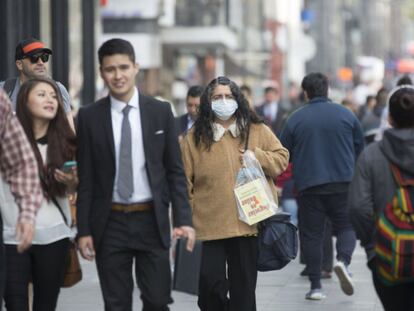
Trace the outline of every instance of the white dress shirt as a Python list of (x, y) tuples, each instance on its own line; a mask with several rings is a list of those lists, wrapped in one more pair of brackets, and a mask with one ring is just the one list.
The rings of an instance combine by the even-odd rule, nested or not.
[(273, 122), (276, 118), (278, 111), (278, 103), (274, 101), (269, 104), (265, 104), (263, 111), (264, 117), (272, 121)]
[[(115, 151), (116, 172), (112, 200), (117, 203), (135, 203), (146, 202), (152, 200), (152, 195), (146, 170), (146, 163), (144, 151), (140, 114), (138, 90), (135, 88), (133, 96), (128, 103), (120, 101), (111, 96), (110, 95), (111, 107), (111, 114)], [(121, 130), (123, 118), (123, 113), (122, 111), (125, 105), (129, 105), (133, 108), (129, 112), (128, 116), (131, 128), (131, 139), (133, 178), (134, 190), (131, 198), (127, 201), (123, 200), (119, 195), (117, 191), (117, 186), (119, 166), (119, 159), (121, 136)]]
[(194, 124), (195, 123), (193, 119), (191, 118), (189, 114), (187, 116), (188, 123), (187, 121), (187, 131), (191, 129), (191, 128)]

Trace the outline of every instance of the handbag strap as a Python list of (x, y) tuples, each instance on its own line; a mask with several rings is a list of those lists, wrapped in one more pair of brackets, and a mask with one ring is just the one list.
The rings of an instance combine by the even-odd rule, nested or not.
[(248, 123), (247, 126), (247, 130), (245, 142), (245, 147), (244, 149), (245, 151), (248, 150), (249, 137), (250, 131), (250, 123)]
[[(53, 197), (49, 192), (48, 195), (54, 204), (55, 204), (59, 211), (65, 223), (69, 228), (71, 227), (68, 222), (68, 220), (61, 207), (54, 195)], [(42, 173), (41, 173), (39, 177), (42, 184), (46, 185), (46, 182)]]
[(50, 196), (50, 198), (52, 201), (57, 207), (62, 216), (62, 218), (63, 218), (66, 225), (70, 228), (70, 226), (69, 226), (67, 218), (62, 209), (56, 198), (54, 196)]

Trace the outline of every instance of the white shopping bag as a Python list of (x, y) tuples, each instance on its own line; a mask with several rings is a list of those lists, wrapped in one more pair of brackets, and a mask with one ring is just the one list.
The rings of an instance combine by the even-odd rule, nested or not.
[(272, 216), (275, 215), (278, 207), (273, 197), (273, 195), (259, 162), (252, 151), (248, 150), (243, 154), (244, 166), (239, 171), (237, 176), (236, 183), (234, 190), (239, 214), (239, 219), (247, 224), (252, 225)]

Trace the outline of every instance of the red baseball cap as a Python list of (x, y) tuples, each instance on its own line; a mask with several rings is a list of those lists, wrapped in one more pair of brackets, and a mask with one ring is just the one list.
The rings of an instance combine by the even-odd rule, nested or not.
[(16, 47), (15, 56), (15, 60), (19, 60), (37, 53), (40, 52), (51, 54), (52, 54), (52, 52), (49, 48), (45, 48), (45, 44), (40, 41), (36, 39), (32, 38), (27, 38), (29, 39), (25, 39), (18, 43)]

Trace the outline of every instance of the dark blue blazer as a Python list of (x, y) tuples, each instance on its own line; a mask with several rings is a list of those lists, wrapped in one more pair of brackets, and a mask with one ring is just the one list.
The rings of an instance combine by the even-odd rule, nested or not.
[(264, 116), (264, 110), (265, 104), (262, 104), (262, 105), (255, 108), (256, 113), (261, 117), (263, 118), (265, 122), (272, 130), (277, 137), (280, 137), (281, 132), (285, 122), (288, 116), (288, 111), (282, 108), (281, 104), (279, 102), (278, 105), (278, 111), (276, 117), (272, 122), (269, 122)]
[(176, 126), (177, 130), (179, 135), (185, 134), (187, 132), (188, 122), (188, 113), (187, 113), (183, 115), (175, 118)]

